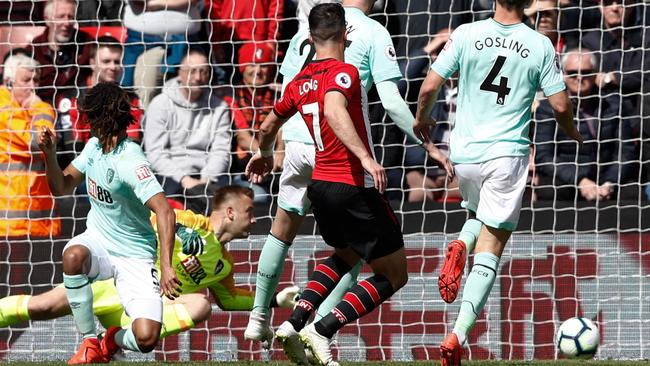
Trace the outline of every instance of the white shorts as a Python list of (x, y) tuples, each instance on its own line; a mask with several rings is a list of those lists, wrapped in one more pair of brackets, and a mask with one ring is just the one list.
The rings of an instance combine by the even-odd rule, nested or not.
[(280, 179), (278, 198), (278, 206), (288, 212), (294, 212), (302, 216), (306, 215), (307, 210), (311, 207), (311, 203), (307, 197), (307, 187), (311, 180), (313, 169), (315, 162), (315, 150), (313, 145), (303, 143), (294, 141), (286, 141), (285, 148), (285, 156), (283, 164), (283, 170), (281, 174)]
[(83, 233), (71, 239), (64, 248), (64, 252), (71, 245), (83, 245), (91, 252), (91, 266), (88, 276), (91, 282), (113, 278), (122, 304), (128, 316), (132, 319), (144, 318), (162, 322), (162, 302), (157, 270), (153, 259), (145, 259), (111, 256), (104, 247), (111, 244), (103, 236), (95, 231), (88, 229)]
[(476, 164), (457, 164), (454, 168), (459, 180), (459, 188), (463, 199), (462, 206), (476, 213), (477, 219), (491, 227), (514, 231), (518, 223), (522, 201), (528, 173), (528, 156), (523, 157), (503, 157)]

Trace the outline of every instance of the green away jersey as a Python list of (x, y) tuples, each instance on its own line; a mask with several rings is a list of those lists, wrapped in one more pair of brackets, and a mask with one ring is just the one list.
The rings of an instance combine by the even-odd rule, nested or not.
[(114, 150), (104, 154), (97, 138), (93, 137), (88, 142), (81, 153), (71, 164), (84, 174), (91, 206), (87, 219), (87, 227), (99, 232), (111, 244), (106, 249), (113, 256), (151, 259), (155, 258), (157, 243), (155, 234), (149, 219), (151, 211), (145, 204), (151, 197), (163, 190), (151, 171), (150, 166), (139, 144), (127, 139), (122, 140)]
[[(207, 288), (211, 291), (220, 308), (227, 310), (249, 310), (253, 308), (254, 292), (236, 286), (233, 275), (234, 263), (230, 254), (217, 239), (210, 225), (209, 218), (195, 213), (189, 210), (175, 210), (177, 223), (197, 232), (204, 242), (204, 249), (201, 254), (189, 255), (183, 253), (181, 240), (177, 237), (172, 256), (172, 265), (179, 279), (182, 283), (181, 288), (183, 294), (196, 293)], [(151, 219), (155, 227), (155, 215)]]
[(531, 108), (536, 92), (540, 87), (547, 97), (565, 89), (558, 57), (549, 39), (522, 23), (514, 25), (503, 25), (490, 18), (485, 20), (463, 25), (456, 29), (431, 68), (435, 72), (447, 80), (458, 70), (459, 76), (459, 89), (455, 125), (450, 138), (451, 160), (456, 163), (478, 163), (504, 156), (525, 156), (529, 154), (530, 140), (528, 136)]
[[(367, 93), (373, 84), (388, 80), (401, 79), (402, 75), (396, 60), (396, 54), (389, 33), (381, 24), (365, 15), (362, 11), (354, 7), (345, 7), (345, 15), (348, 28), (348, 33), (345, 54), (345, 62), (357, 66), (362, 85)], [(300, 70), (315, 57), (315, 50), (308, 40), (308, 29), (296, 34), (291, 40), (280, 69), (285, 85), (289, 83)], [(314, 144), (306, 125), (298, 112), (283, 125), (282, 134), (284, 141), (296, 141)]]

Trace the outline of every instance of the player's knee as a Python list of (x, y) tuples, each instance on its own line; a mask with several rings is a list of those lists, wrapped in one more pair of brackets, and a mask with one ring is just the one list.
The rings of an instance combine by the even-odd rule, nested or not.
[(396, 291), (400, 289), (406, 285), (408, 281), (408, 274), (406, 270), (402, 271), (398, 271), (393, 277), (391, 284), (394, 290)]
[(75, 245), (68, 248), (64, 251), (63, 256), (63, 269), (65, 274), (71, 275), (84, 273), (85, 268), (89, 258), (89, 253), (88, 249), (84, 247), (79, 245)]
[(212, 313), (212, 308), (209, 300), (206, 295), (205, 297), (203, 294), (200, 304), (200, 308), (194, 321), (195, 324), (203, 321), (207, 321), (210, 317)]
[(195, 325), (196, 324), (203, 321), (208, 320), (212, 313), (212, 309), (208, 297), (202, 294), (193, 294), (189, 295), (183, 295), (188, 296), (187, 301), (185, 301), (184, 305), (193, 321)]
[(136, 340), (139, 350), (143, 353), (148, 353), (153, 351), (156, 347), (158, 343), (159, 337), (159, 333), (149, 332), (143, 334), (136, 334)]

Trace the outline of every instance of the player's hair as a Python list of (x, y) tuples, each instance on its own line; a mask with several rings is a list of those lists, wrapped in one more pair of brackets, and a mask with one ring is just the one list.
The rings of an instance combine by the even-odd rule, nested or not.
[(77, 1), (75, 0), (48, 0), (44, 8), (43, 13), (49, 20), (53, 17), (54, 9), (54, 3), (58, 1), (63, 2), (71, 3), (77, 5)]
[(189, 48), (186, 53), (181, 60), (181, 64), (185, 62), (191, 55), (196, 54), (201, 55), (207, 59), (209, 60), (208, 53), (201, 47), (189, 47)]
[(343, 39), (346, 29), (345, 12), (341, 4), (335, 3), (326, 3), (315, 6), (310, 12), (308, 17), (310, 34), (314, 42), (319, 43), (330, 41), (337, 41)]
[(108, 145), (112, 137), (117, 136), (126, 131), (129, 125), (134, 122), (134, 118), (131, 112), (131, 99), (128, 93), (117, 84), (112, 82), (101, 82), (89, 89), (79, 102), (79, 111), (85, 114), (91, 128), (91, 132), (98, 138), (102, 147), (104, 147)]
[(254, 193), (251, 188), (239, 186), (232, 185), (230, 186), (226, 186), (218, 189), (214, 194), (212, 205), (212, 211), (217, 210), (221, 208), (225, 203), (232, 199), (241, 197), (242, 196), (246, 196), (252, 199), (254, 198)]
[(115, 38), (111, 36), (100, 36), (95, 42), (90, 44), (89, 55), (91, 59), (94, 59), (96, 55), (98, 49), (106, 47), (116, 51), (123, 52), (123, 47), (121, 43)]
[(497, 0), (498, 3), (505, 8), (509, 10), (515, 10), (513, 9), (522, 10), (529, 5), (529, 3), (533, 0)]
[(587, 57), (590, 61), (593, 68), (598, 66), (597, 58), (594, 53), (594, 52), (588, 49), (584, 48), (574, 48), (570, 49), (563, 54), (561, 60), (563, 69), (570, 55), (575, 54), (581, 57)]
[(37, 70), (40, 64), (35, 60), (31, 57), (21, 53), (17, 53), (11, 55), (5, 60), (3, 68), (4, 69), (3, 80), (5, 82), (10, 81), (15, 83), (15, 79), (17, 71), (20, 67), (23, 67), (34, 70)]

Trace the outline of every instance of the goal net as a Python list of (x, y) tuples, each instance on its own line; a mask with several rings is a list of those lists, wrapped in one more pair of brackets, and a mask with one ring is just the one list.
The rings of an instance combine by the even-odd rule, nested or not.
[[(600, 327), (601, 341), (597, 359), (647, 359), (650, 355), (650, 225), (649, 140), (648, 135), (650, 39), (646, 34), (648, 3), (641, 0), (532, 1), (534, 9), (526, 11), (526, 22), (552, 38), (568, 83), (573, 83), (576, 120), (586, 142), (577, 150), (556, 127), (543, 96), (537, 99), (530, 134), (535, 146), (519, 225), (505, 249), (491, 295), (469, 338), (465, 354), (471, 359), (558, 359), (554, 335), (562, 321), (575, 316), (589, 317)], [(248, 184), (242, 177), (241, 166), (254, 148), (255, 125), (277, 98), (282, 79), (278, 71), (290, 38), (300, 26), (297, 11), (317, 0), (191, 1), (182, 9), (156, 10), (161, 17), (147, 29), (126, 20), (141, 13), (143, 1), (77, 1), (77, 27), (88, 35), (78, 46), (95, 45), (98, 37), (110, 36), (127, 46), (138, 46), (133, 63), (125, 64), (123, 74), (130, 72), (144, 118), (157, 112), (154, 99), (165, 93), (163, 87), (176, 77), (181, 57), (191, 48), (201, 48), (210, 58), (209, 76), (204, 84), (218, 100), (226, 100), (228, 140), (227, 167), (215, 177), (219, 184)], [(381, 360), (439, 360), (439, 344), (450, 331), (462, 301), (446, 305), (439, 296), (436, 282), (448, 242), (455, 239), (468, 215), (461, 205), (456, 182), (446, 183), (440, 169), (428, 161), (417, 145), (407, 140), (385, 112), (375, 92), (371, 90), (369, 112), (376, 155), (386, 169), (390, 180), (387, 194), (404, 230), (410, 282), (376, 311), (341, 330), (332, 343), (336, 358), (346, 361)], [(398, 62), (405, 78), (399, 82), (400, 91), (414, 111), (420, 84), (450, 30), (466, 23), (491, 17), (494, 0), (379, 0), (370, 16), (384, 25), (393, 38)], [(20, 294), (38, 295), (62, 282), (61, 252), (68, 239), (84, 230), (89, 207), (87, 190), (79, 189), (72, 195), (58, 199), (49, 217), (60, 217), (62, 232), (32, 239), (6, 231), (0, 243), (0, 298)], [(155, 352), (147, 355), (127, 353), (124, 357), (131, 360), (245, 360), (285, 359), (277, 343), (268, 351), (242, 337), (249, 313), (223, 311), (214, 303), (212, 317), (189, 331), (163, 340)], [(65, 360), (72, 355), (81, 340), (70, 315), (53, 320), (21, 322), (0, 330), (0, 359), (8, 361), (29, 360)], [(0, 2), (0, 56), (49, 43), (38, 37), (54, 24), (65, 24), (65, 18), (47, 22), (46, 0)], [(259, 255), (277, 207), (278, 173), (256, 188), (256, 226), (250, 238), (227, 244), (235, 262), (236, 282), (254, 287)], [(68, 113), (59, 102), (73, 91), (86, 88), (97, 65), (79, 63), (82, 48), (68, 45), (59, 52), (50, 48), (51, 58), (67, 60), (58, 64), (49, 84), (37, 87), (43, 100), (53, 103), (58, 135), (72, 134), (74, 126), (61, 122)], [(303, 288), (315, 264), (329, 253), (310, 214), (290, 250), (279, 288), (295, 283)], [(272, 35), (269, 77), (257, 85), (247, 85), (246, 64), (239, 57), (263, 57), (245, 54), (246, 32), (254, 37)], [(447, 83), (433, 112), (438, 124), (432, 135), (440, 148), (447, 149), (449, 132), (454, 125), (456, 84)], [(5, 149), (2, 167), (10, 176), (13, 153), (30, 154), (11, 145), (21, 132), (12, 127), (12, 107), (3, 104), (0, 108), (0, 149)], [(188, 130), (187, 124), (169, 124), (169, 136), (184, 143), (171, 143), (169, 149), (188, 150), (197, 132)], [(209, 189), (170, 195), (178, 207), (205, 207)], [(6, 188), (0, 201), (31, 200), (26, 191), (17, 195)], [(271, 324), (276, 327), (289, 316), (288, 310), (274, 310)], [(78, 73), (62, 84), (56, 84), (73, 67)], [(58, 153), (77, 155), (82, 145)], [(192, 117), (206, 111), (189, 105)], [(4, 218), (11, 218), (13, 209), (6, 203)], [(365, 277), (372, 271), (365, 265), (359, 277)], [(185, 24), (184, 31), (170, 31), (179, 24)], [(265, 79), (258, 73), (252, 79)]]

